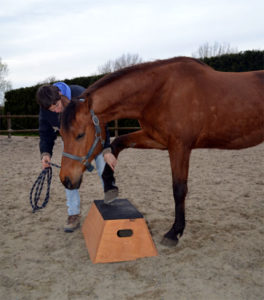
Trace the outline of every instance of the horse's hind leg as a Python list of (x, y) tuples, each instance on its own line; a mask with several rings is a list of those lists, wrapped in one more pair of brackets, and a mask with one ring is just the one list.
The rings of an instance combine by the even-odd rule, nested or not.
[(189, 164), (190, 155), (191, 151), (188, 148), (176, 143), (169, 149), (170, 160), (171, 164), (173, 184), (173, 192), (175, 203), (175, 221), (171, 229), (165, 234), (163, 239), (162, 244), (169, 246), (176, 245), (180, 236), (182, 236), (185, 226), (185, 199), (187, 192), (187, 183)]

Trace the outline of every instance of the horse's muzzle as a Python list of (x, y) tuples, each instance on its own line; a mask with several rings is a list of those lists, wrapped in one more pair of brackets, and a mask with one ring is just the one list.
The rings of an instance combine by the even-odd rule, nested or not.
[(71, 181), (69, 178), (70, 177), (65, 177), (64, 181), (62, 182), (64, 186), (68, 189), (72, 190), (74, 189), (78, 189), (80, 187), (82, 180), (82, 175), (79, 180), (77, 182), (73, 183)]

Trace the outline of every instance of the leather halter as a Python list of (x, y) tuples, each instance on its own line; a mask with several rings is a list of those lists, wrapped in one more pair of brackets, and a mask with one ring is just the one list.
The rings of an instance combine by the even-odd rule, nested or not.
[(95, 127), (95, 138), (93, 144), (89, 150), (86, 156), (77, 156), (69, 153), (63, 152), (62, 151), (62, 156), (78, 161), (84, 165), (86, 166), (87, 171), (92, 172), (94, 168), (94, 167), (88, 160), (92, 155), (100, 139), (102, 145), (103, 147), (105, 142), (102, 138), (101, 133), (101, 129), (99, 124), (99, 120), (92, 109), (90, 111), (92, 118), (93, 123)]

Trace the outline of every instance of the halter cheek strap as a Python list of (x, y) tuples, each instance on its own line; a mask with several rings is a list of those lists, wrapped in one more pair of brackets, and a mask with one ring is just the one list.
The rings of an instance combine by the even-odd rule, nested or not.
[(101, 134), (101, 130), (98, 117), (97, 117), (92, 109), (90, 111), (92, 118), (93, 123), (95, 127), (95, 138), (93, 144), (89, 150), (86, 156), (77, 156), (69, 153), (63, 152), (62, 151), (62, 155), (68, 158), (78, 161), (84, 165), (86, 166), (87, 171), (92, 172), (94, 168), (94, 167), (89, 161), (89, 159), (92, 155), (99, 141), (101, 141), (102, 146), (104, 146), (105, 141), (102, 138)]

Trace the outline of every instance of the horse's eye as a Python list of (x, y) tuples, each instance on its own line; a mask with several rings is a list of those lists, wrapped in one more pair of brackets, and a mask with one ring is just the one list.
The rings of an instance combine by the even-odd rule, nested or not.
[(79, 134), (76, 138), (76, 140), (78, 140), (82, 138), (83, 136), (84, 138), (85, 133), (81, 133), (83, 134)]

